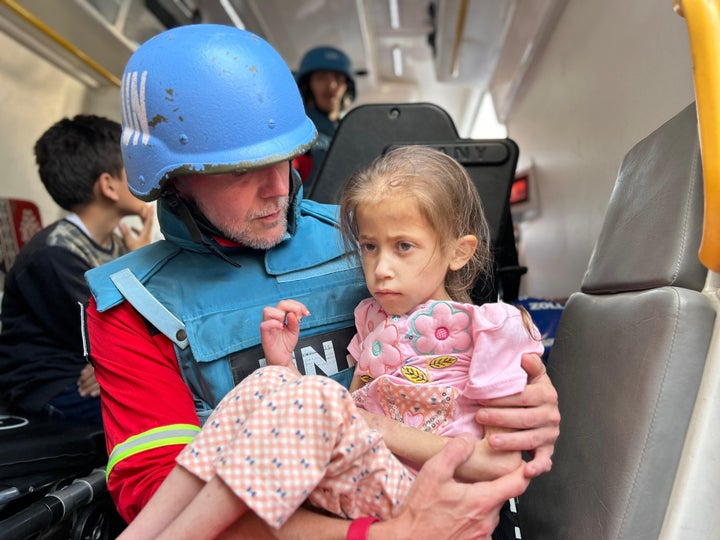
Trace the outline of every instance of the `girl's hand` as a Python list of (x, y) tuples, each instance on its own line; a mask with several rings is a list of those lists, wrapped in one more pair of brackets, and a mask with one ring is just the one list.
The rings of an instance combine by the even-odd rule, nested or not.
[(300, 320), (305, 316), (309, 316), (311, 312), (301, 303), (294, 300), (287, 299), (281, 301), (274, 307), (265, 307), (263, 311), (263, 320), (260, 326), (261, 341), (268, 365), (292, 366), (292, 353), (298, 342)]

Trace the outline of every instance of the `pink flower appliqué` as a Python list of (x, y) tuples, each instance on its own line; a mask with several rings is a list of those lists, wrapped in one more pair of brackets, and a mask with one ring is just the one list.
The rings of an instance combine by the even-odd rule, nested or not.
[(396, 325), (385, 322), (376, 325), (374, 330), (364, 339), (361, 345), (360, 357), (358, 360), (358, 366), (361, 372), (367, 372), (374, 378), (392, 371), (403, 363), (398, 344), (399, 331)]
[(470, 313), (463, 309), (454, 308), (449, 302), (431, 302), (426, 310), (417, 312), (412, 318), (410, 324), (416, 336), (412, 345), (419, 354), (434, 355), (461, 353), (467, 351), (472, 345), (472, 337), (470, 332), (471, 320)]

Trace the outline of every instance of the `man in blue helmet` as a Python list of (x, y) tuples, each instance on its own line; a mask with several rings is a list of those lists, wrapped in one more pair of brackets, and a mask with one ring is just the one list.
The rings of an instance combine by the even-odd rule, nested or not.
[(349, 107), (355, 97), (355, 80), (349, 57), (338, 48), (327, 46), (319, 46), (308, 51), (302, 58), (296, 77), (307, 116), (312, 120), (318, 131), (318, 139), (309, 152), (295, 159), (294, 165), (299, 171), (306, 188), (310, 185), (318, 173), (339, 123), (340, 113)]
[[(246, 31), (215, 25), (196, 25), (169, 30), (144, 43), (131, 58), (125, 70), (122, 89), (123, 156), (131, 191), (142, 200), (158, 200), (158, 217), (165, 239), (85, 274), (93, 295), (87, 308), (88, 348), (100, 385), (106, 441), (109, 450), (108, 485), (121, 515), (129, 521), (140, 511), (174, 466), (174, 459), (226, 392), (262, 363), (259, 330), (263, 307), (291, 297), (303, 302), (314, 315), (305, 319), (294, 361), (301, 372), (324, 374), (341, 380), (352, 372), (345, 363), (345, 346), (353, 333), (353, 308), (367, 293), (360, 271), (344, 251), (337, 231), (336, 208), (301, 199), (302, 187), (289, 162), (307, 150), (316, 139), (315, 127), (305, 114), (294, 78), (280, 56), (262, 39)], [(368, 537), (458, 538), (493, 528), (502, 501), (523, 491), (530, 478), (549, 469), (559, 423), (557, 396), (538, 357), (523, 359), (530, 383), (521, 395), (489, 403), (481, 422), (522, 431), (495, 435), (488, 442), (501, 450), (531, 450), (535, 457), (522, 468), (491, 483), (460, 484), (451, 479), (455, 468), (467, 458), (472, 446), (455, 439), (424, 466), (405, 508), (396, 519), (373, 525)], [(279, 532), (281, 537), (345, 538), (350, 523), (301, 509)], [(275, 537), (252, 515), (235, 525), (237, 537)], [(354, 537), (366, 537), (370, 521), (352, 525)]]

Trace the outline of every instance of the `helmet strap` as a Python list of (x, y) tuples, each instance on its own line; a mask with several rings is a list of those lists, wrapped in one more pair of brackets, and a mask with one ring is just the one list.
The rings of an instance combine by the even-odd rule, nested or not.
[(188, 202), (181, 198), (174, 189), (168, 189), (163, 192), (163, 197), (172, 211), (186, 227), (193, 242), (203, 245), (209, 249), (220, 258), (238, 268), (242, 266), (228, 257), (221, 251), (209, 240), (208, 236), (224, 236), (221, 232), (217, 230), (195, 206), (191, 208)]
[(296, 201), (302, 186), (302, 181), (298, 172), (293, 168), (291, 163), (289, 178), (290, 185), (289, 192), (289, 206), (287, 220), (287, 225), (288, 233), (294, 236), (297, 226), (297, 221), (299, 218), (299, 212), (298, 205)]

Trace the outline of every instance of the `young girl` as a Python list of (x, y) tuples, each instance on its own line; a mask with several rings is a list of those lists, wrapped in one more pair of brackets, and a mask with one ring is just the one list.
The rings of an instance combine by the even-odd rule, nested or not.
[(491, 262), (488, 230), (479, 198), (464, 168), (446, 154), (424, 147), (402, 147), (389, 153), (350, 179), (341, 201), (341, 223), (345, 240), (360, 255), (367, 285), (372, 297), (360, 303), (355, 312), (358, 332), (348, 348), (357, 365), (350, 393), (329, 378), (300, 375), (291, 362), (302, 317), (311, 315), (305, 306), (295, 300), (283, 300), (276, 307), (265, 307), (260, 330), (268, 367), (255, 371), (221, 401), (197, 437), (177, 456), (178, 465), (121, 538), (211, 538), (217, 536), (249, 509), (272, 527), (279, 527), (306, 501), (337, 515), (350, 518), (370, 516), (382, 519), (391, 518), (406, 495), (420, 465), (440, 451), (449, 438), (470, 432), (477, 440), (475, 455), (456, 471), (459, 478), (474, 481), (492, 479), (519, 466), (519, 453), (494, 453), (483, 441), (483, 429), (475, 420), (477, 401), (522, 392), (527, 378), (519, 363), (523, 353), (543, 353), (537, 330), (521, 311), (503, 303), (471, 305), (468, 292), (480, 273), (486, 273)]

